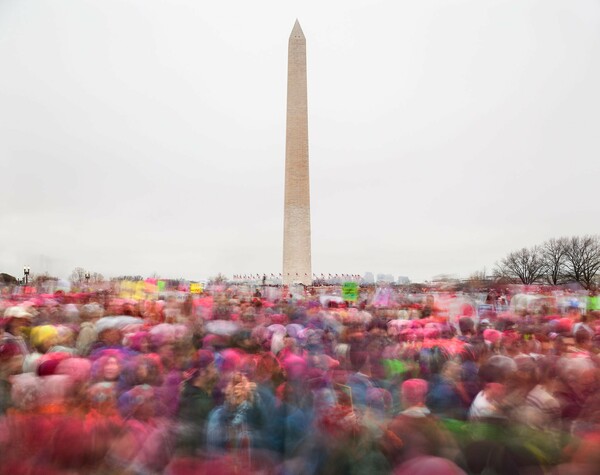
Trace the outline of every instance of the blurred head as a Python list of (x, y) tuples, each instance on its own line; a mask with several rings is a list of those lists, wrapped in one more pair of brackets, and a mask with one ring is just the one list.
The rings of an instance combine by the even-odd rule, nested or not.
[(307, 361), (303, 358), (293, 354), (291, 354), (286, 357), (282, 363), (287, 377), (288, 381), (298, 381), (304, 378), (307, 370)]
[(517, 369), (513, 376), (513, 382), (524, 387), (532, 387), (539, 383), (539, 373), (538, 366), (533, 358), (526, 356), (523, 356), (515, 358)]
[(102, 376), (105, 381), (113, 381), (117, 380), (119, 376), (121, 371), (121, 367), (119, 361), (114, 357), (108, 357), (104, 365), (103, 372)]
[(502, 339), (502, 334), (500, 331), (493, 329), (488, 329), (490, 328), (483, 330), (483, 337), (486, 343), (490, 345), (495, 346), (500, 344)]
[(122, 336), (121, 331), (116, 328), (107, 328), (100, 333), (98, 337), (101, 342), (108, 346), (116, 346), (121, 344)]
[(238, 372), (233, 374), (233, 375), (225, 390), (225, 398), (226, 402), (229, 406), (236, 407), (245, 402), (252, 402), (254, 398), (254, 392), (256, 385), (248, 380), (245, 376)]
[(401, 397), (404, 408), (415, 406), (424, 406), (428, 388), (428, 382), (422, 379), (410, 379), (403, 382), (401, 388)]
[(461, 371), (461, 366), (457, 363), (453, 361), (447, 361), (444, 365), (441, 372), (442, 377), (449, 381), (457, 381), (460, 379)]
[(358, 372), (364, 369), (366, 365), (368, 358), (368, 352), (366, 351), (356, 349), (351, 346), (350, 350), (349, 355), (350, 362), (353, 370)]
[(211, 351), (201, 349), (197, 352), (195, 361), (192, 368), (193, 374), (191, 378), (191, 382), (193, 386), (210, 391), (218, 379), (218, 373), (214, 361), (214, 356)]
[(58, 332), (56, 328), (52, 325), (44, 325), (32, 328), (30, 335), (30, 341), (32, 345), (35, 349), (41, 353), (44, 353), (58, 342)]
[(148, 353), (151, 351), (151, 347), (150, 336), (148, 332), (137, 332), (129, 336), (129, 346), (134, 350), (141, 353)]
[(90, 321), (94, 321), (102, 317), (104, 313), (104, 309), (100, 304), (96, 303), (90, 303), (83, 306), (79, 314), (82, 320)]
[(8, 341), (0, 344), (0, 377), (7, 377), (21, 372), (23, 361), (23, 356), (19, 346), (13, 342)]
[(478, 374), (481, 380), (485, 383), (503, 383), (512, 376), (512, 374), (516, 372), (517, 366), (514, 360), (508, 357), (501, 355), (494, 355), (480, 366)]
[(126, 383), (131, 386), (147, 384), (148, 385), (156, 385), (161, 383), (161, 371), (159, 359), (155, 354), (153, 358), (151, 355), (140, 355), (128, 361), (124, 368), (122, 370), (122, 376), (121, 376)]
[(380, 388), (370, 388), (367, 390), (366, 401), (368, 407), (377, 411), (381, 413), (387, 413), (391, 410), (392, 402), (392, 398), (391, 394), (387, 390)]
[(16, 318), (10, 318), (5, 325), (5, 328), (7, 332), (15, 336), (22, 336), (26, 333), (24, 330), (31, 326), (31, 322), (29, 318), (24, 318), (18, 317)]
[(459, 319), (459, 328), (461, 332), (462, 335), (466, 335), (474, 333), (474, 330), (475, 326), (474, 322), (471, 318), (467, 317), (463, 317)]
[(578, 347), (586, 349), (591, 346), (592, 339), (592, 335), (589, 331), (584, 328), (580, 328), (575, 334), (575, 342)]
[(145, 384), (141, 384), (134, 387), (125, 393), (119, 398), (118, 402), (121, 413), (124, 417), (132, 417), (139, 420), (147, 420), (151, 418), (156, 414), (157, 404), (156, 394), (153, 388)]

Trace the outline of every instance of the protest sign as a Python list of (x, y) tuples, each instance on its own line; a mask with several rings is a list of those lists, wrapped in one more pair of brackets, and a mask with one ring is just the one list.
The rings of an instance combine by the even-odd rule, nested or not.
[(342, 297), (344, 301), (349, 301), (354, 302), (358, 300), (358, 284), (355, 282), (345, 282), (342, 286)]

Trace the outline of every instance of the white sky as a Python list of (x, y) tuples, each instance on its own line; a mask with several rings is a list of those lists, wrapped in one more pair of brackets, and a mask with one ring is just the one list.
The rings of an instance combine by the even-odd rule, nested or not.
[(600, 164), (600, 3), (596, 0), (440, 0), (246, 1), (203, 2), (190, 0), (0, 0), (0, 271), (21, 275), (23, 264), (66, 277), (76, 265), (108, 275), (158, 273), (166, 277), (206, 278), (217, 273), (281, 273), (282, 256), (287, 40), (297, 17), (307, 38), (313, 271), (317, 273), (390, 273), (421, 281), (441, 272), (463, 276), (492, 265), (509, 251), (557, 236), (598, 233)]

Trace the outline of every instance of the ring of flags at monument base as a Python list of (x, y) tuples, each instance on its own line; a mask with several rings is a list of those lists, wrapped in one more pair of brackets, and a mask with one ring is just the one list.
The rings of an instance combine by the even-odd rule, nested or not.
[[(343, 281), (355, 281), (360, 282), (362, 278), (359, 274), (338, 274), (312, 273), (312, 281), (316, 283), (327, 283), (332, 281), (336, 281), (339, 283)], [(272, 273), (265, 273), (261, 274), (233, 274), (233, 281), (251, 281), (262, 280), (263, 284), (267, 282), (276, 283), (283, 278), (284, 275), (290, 275), (289, 273), (285, 274), (279, 273), (278, 274)], [(309, 273), (305, 273), (303, 277), (310, 277)], [(295, 273), (295, 277), (300, 277), (300, 273)]]

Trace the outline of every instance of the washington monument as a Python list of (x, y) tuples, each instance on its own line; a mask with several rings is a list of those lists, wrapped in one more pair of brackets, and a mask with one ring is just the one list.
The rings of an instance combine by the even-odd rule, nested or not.
[(312, 282), (311, 251), (310, 201), (308, 143), (307, 81), (306, 58), (306, 39), (297, 19), (289, 38), (288, 53), (287, 112), (286, 133), (285, 197), (284, 210), (283, 276), (283, 284), (288, 285), (298, 282), (309, 286)]

